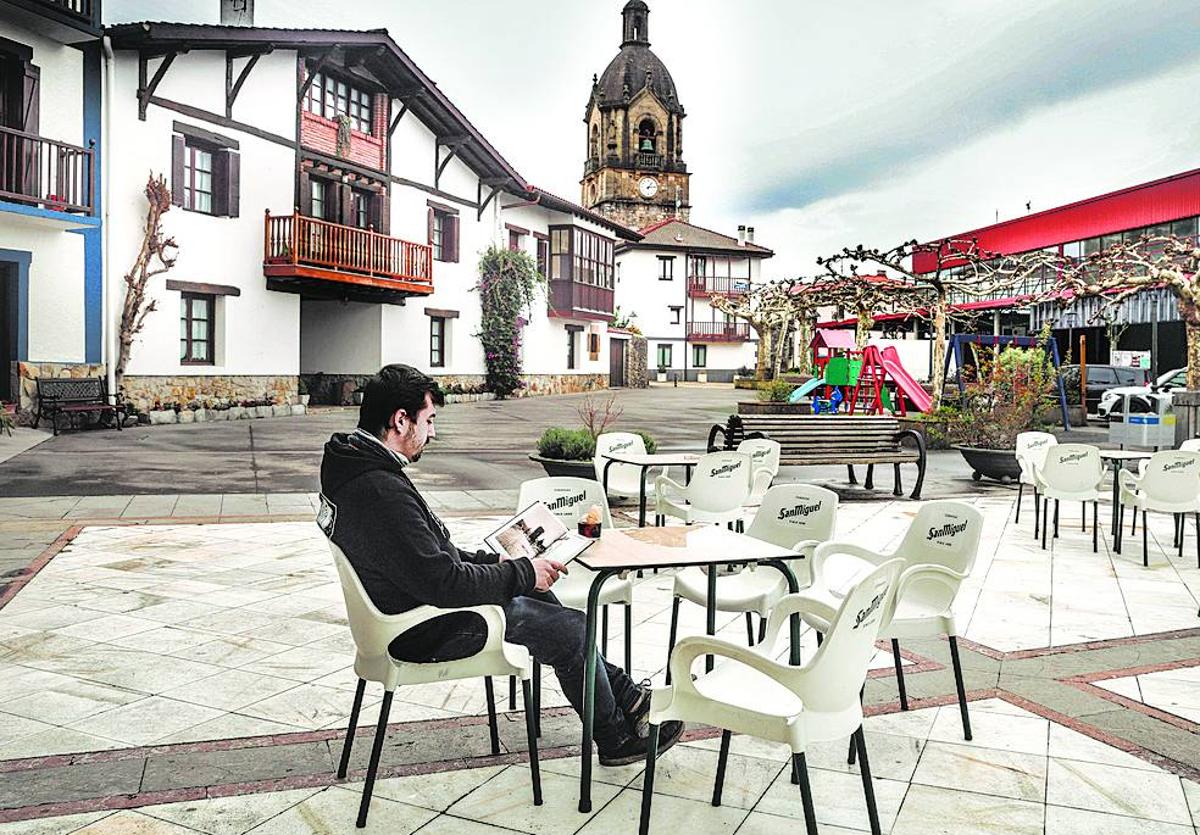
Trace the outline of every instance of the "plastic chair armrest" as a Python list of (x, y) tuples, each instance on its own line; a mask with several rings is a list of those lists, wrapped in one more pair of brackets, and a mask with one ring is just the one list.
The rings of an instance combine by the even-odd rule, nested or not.
[(666, 497), (669, 492), (673, 492), (678, 498), (686, 498), (686, 487), (682, 485), (665, 475), (660, 475), (655, 478), (654, 482), (656, 497)]
[(781, 664), (750, 648), (710, 636), (689, 636), (680, 640), (672, 649), (669, 664), (673, 687), (680, 691), (699, 694), (691, 677), (691, 666), (700, 655), (712, 655), (736, 661), (752, 668), (778, 681), (791, 689), (800, 669)]
[(825, 620), (825, 612), (816, 610), (813, 600), (803, 592), (789, 594), (780, 599), (771, 612), (769, 617), (764, 641), (756, 646), (765, 654), (773, 656), (779, 635), (792, 615), (798, 615), (803, 619), (806, 614), (816, 615), (819, 620)]
[(822, 570), (827, 559), (834, 554), (847, 555), (861, 559), (877, 565), (885, 561), (886, 557), (868, 548), (853, 543), (837, 541), (830, 541), (819, 544), (813, 551), (810, 566), (810, 571), (813, 585), (820, 585), (822, 581)]
[(909, 567), (902, 572), (896, 586), (896, 592), (893, 598), (892, 609), (888, 618), (889, 622), (897, 605), (902, 601), (909, 588), (919, 582), (935, 582), (945, 587), (948, 593), (948, 601), (952, 602), (962, 581), (968, 577), (968, 573), (955, 571), (945, 566), (934, 564), (918, 564)]
[(802, 556), (810, 559), (814, 556), (814, 552), (817, 547), (822, 544), (820, 540), (812, 539), (806, 539), (793, 544), (792, 549)]

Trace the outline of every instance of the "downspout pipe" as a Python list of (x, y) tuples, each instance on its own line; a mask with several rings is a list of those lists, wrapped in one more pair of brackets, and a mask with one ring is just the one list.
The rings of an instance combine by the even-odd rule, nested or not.
[(111, 39), (108, 35), (103, 35), (102, 42), (104, 77), (101, 110), (102, 151), (100, 161), (103, 197), (102, 238), (102, 298), (101, 359), (105, 366), (108, 391), (115, 393), (115, 355), (113, 349), (111, 271), (110, 265), (112, 236), (110, 231), (111, 193), (110, 159), (111, 155), (111, 129), (110, 106), (112, 100), (112, 83), (114, 56)]

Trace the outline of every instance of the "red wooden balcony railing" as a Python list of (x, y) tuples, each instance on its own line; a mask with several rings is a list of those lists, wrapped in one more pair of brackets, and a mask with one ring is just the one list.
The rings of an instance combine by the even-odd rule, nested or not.
[(0, 126), (0, 198), (60, 211), (92, 213), (94, 204), (94, 155), (93, 150)]
[(699, 276), (692, 275), (688, 279), (688, 292), (690, 297), (701, 298), (709, 296), (715, 293), (733, 296), (748, 294), (750, 287), (750, 278), (726, 278)]
[(40, 0), (43, 4), (57, 8), (86, 19), (91, 20), (93, 11), (93, 0)]
[(606, 319), (614, 313), (614, 290), (585, 283), (568, 280), (550, 280), (549, 307), (554, 315), (583, 318)]
[[(265, 218), (264, 269), (268, 274), (278, 276), (290, 273), (299, 276), (334, 279), (386, 288), (393, 282), (396, 289), (422, 293), (432, 293), (432, 247), (403, 240), (364, 229), (342, 225), (298, 214), (272, 216), (268, 211)], [(361, 276), (363, 281), (356, 281), (354, 276)]]
[(735, 342), (750, 340), (749, 323), (701, 322), (689, 322), (687, 328), (689, 340), (705, 342)]

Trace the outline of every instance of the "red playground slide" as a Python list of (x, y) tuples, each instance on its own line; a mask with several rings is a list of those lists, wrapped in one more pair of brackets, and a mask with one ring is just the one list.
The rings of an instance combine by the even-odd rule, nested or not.
[(932, 400), (930, 396), (923, 388), (907, 371), (901, 363), (898, 353), (894, 347), (889, 346), (882, 349), (880, 359), (882, 366), (895, 383), (899, 394), (907, 398), (919, 412), (929, 412), (932, 407)]

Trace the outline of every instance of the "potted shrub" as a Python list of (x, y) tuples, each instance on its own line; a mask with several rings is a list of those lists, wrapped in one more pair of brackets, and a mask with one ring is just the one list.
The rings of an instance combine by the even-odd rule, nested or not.
[(307, 386), (303, 378), (298, 378), (297, 397), (299, 405), (306, 407), (309, 403), (310, 399), (310, 394)]
[(172, 424), (177, 423), (177, 409), (168, 404), (164, 405), (157, 398), (149, 411), (149, 420), (151, 425)]
[(660, 364), (657, 369), (657, 382), (667, 382), (667, 366), (664, 364)]
[(1054, 370), (1042, 349), (1008, 348), (982, 360), (976, 373), (966, 386), (957, 406), (946, 409), (947, 434), (972, 469), (972, 478), (977, 481), (985, 476), (1006, 483), (1019, 478), (1020, 470), (1015, 454), (1016, 436), (1021, 432), (1041, 429), (1042, 425), (1038, 420), (1039, 407), (1050, 401), (1056, 385)]
[[(623, 412), (622, 408), (616, 404), (616, 395), (610, 395), (605, 398), (585, 397), (576, 410), (583, 426), (576, 429), (552, 427), (545, 430), (536, 445), (537, 452), (528, 456), (542, 465), (548, 476), (571, 476), (595, 480), (594, 461), (596, 438), (616, 422)], [(643, 437), (648, 453), (656, 450), (656, 440), (646, 432), (636, 431)]]

